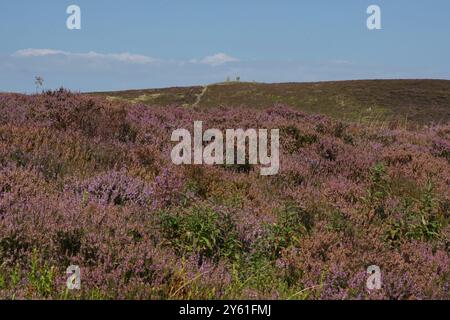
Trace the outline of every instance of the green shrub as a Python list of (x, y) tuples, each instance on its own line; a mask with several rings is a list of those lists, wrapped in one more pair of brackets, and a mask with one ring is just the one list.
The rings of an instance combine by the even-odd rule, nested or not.
[(58, 245), (60, 252), (61, 256), (67, 257), (74, 256), (78, 254), (81, 248), (81, 243), (83, 235), (83, 231), (79, 229), (68, 231), (58, 231), (55, 238), (55, 241)]
[(437, 205), (438, 202), (433, 193), (435, 187), (430, 179), (426, 185), (422, 196), (420, 200), (418, 212), (409, 217), (410, 222), (410, 226), (406, 236), (413, 239), (428, 241), (439, 237), (440, 232), (443, 222), (442, 220), (443, 216), (437, 210), (438, 206)]
[(434, 193), (434, 187), (432, 181), (429, 180), (422, 192), (422, 195), (419, 201), (411, 198), (406, 198), (403, 203), (400, 211), (402, 214), (402, 218), (398, 220), (391, 222), (384, 238), (386, 241), (394, 245), (406, 239), (411, 239), (425, 241), (431, 241), (440, 238), (442, 229), (446, 221), (445, 214), (440, 210), (441, 208), (438, 204), (438, 199), (435, 198)]
[(283, 128), (282, 129), (282, 137), (284, 137), (293, 140), (293, 143), (288, 146), (287, 147), (288, 152), (293, 153), (306, 146), (316, 143), (318, 139), (317, 135), (309, 134), (305, 134), (300, 131), (296, 126), (290, 125)]
[(331, 214), (330, 217), (330, 221), (328, 225), (328, 228), (335, 231), (339, 232), (343, 232), (345, 236), (352, 236), (353, 234), (353, 229), (351, 224), (346, 217), (342, 212), (338, 210), (334, 210)]
[(186, 212), (179, 213), (161, 212), (160, 215), (162, 231), (165, 237), (179, 254), (199, 253), (200, 257), (217, 258), (222, 257), (232, 259), (238, 259), (241, 252), (242, 245), (238, 238), (234, 223), (229, 214), (220, 214), (208, 207), (201, 206), (197, 206), (190, 209)]
[(371, 169), (370, 174), (370, 182), (368, 191), (367, 196), (362, 198), (363, 202), (370, 208), (374, 210), (375, 216), (384, 219), (387, 217), (385, 205), (385, 201), (388, 196), (391, 192), (391, 181), (389, 177), (386, 172), (386, 169), (383, 163), (379, 163)]
[(298, 247), (302, 236), (310, 232), (314, 225), (314, 219), (313, 215), (295, 204), (290, 202), (286, 204), (279, 210), (277, 223), (273, 224), (269, 224), (265, 226), (264, 235), (259, 241), (256, 241), (256, 251), (263, 255), (268, 257), (272, 260), (275, 260), (281, 256), (282, 250), (292, 247)]
[(37, 249), (35, 249), (32, 254), (31, 265), (31, 269), (29, 273), (28, 278), (31, 290), (35, 292), (38, 296), (43, 297), (50, 297), (53, 292), (54, 281), (55, 273), (55, 267), (49, 267), (46, 263), (42, 264), (39, 257)]
[(386, 169), (383, 163), (378, 163), (371, 171), (371, 178), (368, 198), (369, 198), (371, 202), (375, 203), (379, 203), (381, 201), (385, 199), (389, 192), (389, 178), (386, 172)]
[(20, 149), (16, 149), (11, 155), (11, 160), (16, 163), (19, 167), (25, 167), (29, 162), (29, 155), (28, 155), (21, 150)]
[(5, 261), (8, 259), (12, 259), (13, 262), (19, 261), (22, 256), (22, 253), (27, 251), (31, 245), (27, 239), (19, 232), (8, 235), (0, 239), (0, 258)]

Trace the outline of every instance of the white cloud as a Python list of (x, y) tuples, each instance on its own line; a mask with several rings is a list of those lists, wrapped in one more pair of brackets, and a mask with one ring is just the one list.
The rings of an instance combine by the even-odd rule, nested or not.
[[(101, 61), (105, 60), (108, 61), (116, 61), (133, 64), (151, 64), (157, 62), (164, 62), (164, 60), (159, 60), (145, 55), (126, 53), (100, 53), (93, 51), (85, 53), (77, 53), (60, 50), (50, 49), (43, 49), (29, 48), (16, 51), (12, 56), (15, 57), (25, 58), (59, 56)], [(193, 64), (202, 64), (212, 66), (218, 66), (232, 62), (239, 62), (240, 60), (224, 53), (218, 53), (199, 60), (195, 59), (188, 61)], [(183, 65), (186, 61), (177, 61), (176, 63)], [(174, 61), (165, 61), (168, 63), (174, 63)]]
[(199, 60), (194, 59), (189, 62), (193, 63), (197, 63), (204, 64), (212, 66), (217, 66), (222, 65), (226, 63), (233, 62), (237, 62), (240, 60), (224, 53), (217, 53), (217, 54), (209, 56), (206, 57), (199, 61)]
[(156, 62), (157, 60), (153, 58), (143, 55), (134, 54), (126, 53), (122, 53), (118, 54), (113, 54), (105, 55), (119, 61), (126, 62), (142, 64), (146, 64)]
[(30, 48), (16, 51), (13, 55), (15, 57), (21, 57), (25, 58), (32, 57), (40, 57), (60, 55), (68, 57), (72, 57), (95, 60), (111, 60), (123, 62), (127, 63), (140, 64), (148, 64), (158, 61), (153, 58), (148, 56), (128, 53), (113, 53), (107, 54), (99, 53), (92, 51), (85, 53), (74, 53), (60, 50), (48, 49), (38, 49)]
[(13, 56), (18, 57), (39, 57), (53, 55), (66, 55), (69, 53), (60, 50), (46, 49), (38, 49), (28, 48), (30, 49), (25, 49), (16, 51), (13, 55)]

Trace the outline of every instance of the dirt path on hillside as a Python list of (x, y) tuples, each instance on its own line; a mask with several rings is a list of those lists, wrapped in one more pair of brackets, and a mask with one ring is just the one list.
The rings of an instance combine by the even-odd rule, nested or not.
[(192, 106), (192, 107), (196, 107), (200, 104), (201, 100), (206, 93), (208, 89), (208, 85), (204, 85), (206, 86), (203, 86), (203, 89), (201, 93), (197, 95), (197, 96), (196, 100)]

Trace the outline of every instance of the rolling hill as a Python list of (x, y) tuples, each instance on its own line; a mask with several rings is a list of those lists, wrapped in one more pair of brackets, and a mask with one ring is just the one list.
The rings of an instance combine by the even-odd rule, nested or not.
[[(285, 83), (273, 84), (238, 82), (219, 83), (205, 86), (184, 87), (93, 93), (97, 95), (105, 96), (111, 100), (126, 101), (155, 106), (165, 106), (174, 105), (190, 107), (194, 105), (198, 108), (203, 109), (223, 106), (241, 108), (255, 108), (259, 109), (279, 104), (285, 105), (309, 113), (318, 113), (345, 120), (368, 121), (380, 120), (397, 121), (422, 124), (439, 123), (447, 123), (450, 119), (450, 81), (446, 80), (360, 80), (355, 81), (320, 82), (316, 83)], [(203, 93), (201, 100), (197, 98)]]

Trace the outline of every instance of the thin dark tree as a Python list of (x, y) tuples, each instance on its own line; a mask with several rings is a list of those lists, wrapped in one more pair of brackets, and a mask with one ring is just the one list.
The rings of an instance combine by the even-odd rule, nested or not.
[(38, 93), (38, 89), (41, 88), (42, 88), (44, 81), (43, 77), (39, 76), (37, 76), (35, 77), (36, 93)]

